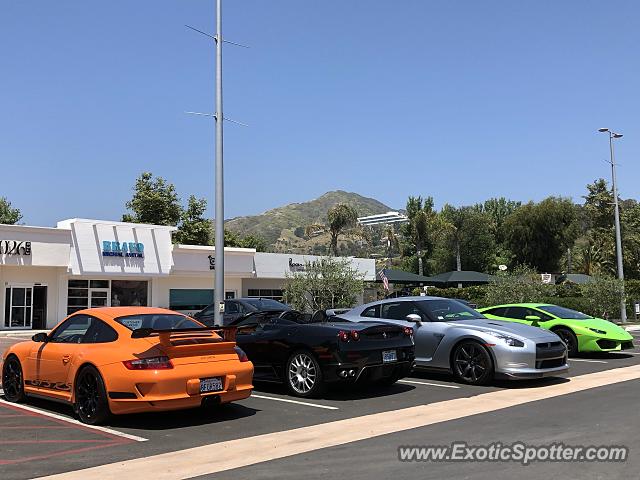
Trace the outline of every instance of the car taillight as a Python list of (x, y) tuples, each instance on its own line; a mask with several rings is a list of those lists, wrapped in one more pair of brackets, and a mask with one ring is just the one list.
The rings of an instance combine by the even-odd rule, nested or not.
[(338, 332), (338, 337), (341, 341), (346, 342), (350, 340), (357, 341), (360, 339), (360, 335), (358, 331), (353, 330), (351, 331), (342, 331), (342, 330)]
[(168, 357), (164, 356), (157, 356), (159, 357), (154, 357), (137, 359), (124, 361), (123, 363), (126, 368), (130, 370), (158, 370), (173, 369), (173, 365)]
[(413, 334), (413, 328), (409, 327), (403, 327), (403, 331), (404, 335), (408, 336), (412, 336)]
[(240, 347), (236, 346), (235, 345), (234, 349), (238, 356), (240, 362), (248, 362), (249, 360), (246, 354)]

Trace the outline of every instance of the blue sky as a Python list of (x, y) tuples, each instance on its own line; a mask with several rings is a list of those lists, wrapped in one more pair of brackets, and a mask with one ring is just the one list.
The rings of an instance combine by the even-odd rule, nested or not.
[[(617, 144), (621, 196), (638, 198), (640, 171), (640, 55), (639, 3), (634, 1), (536, 1), (326, 0), (322, 2), (293, 0), (225, 0), (224, 35), (230, 40), (250, 45), (250, 50), (229, 46), (225, 50), (225, 116), (250, 124), (250, 128), (225, 124), (226, 217), (258, 213), (280, 205), (312, 199), (329, 190), (342, 189), (377, 198), (395, 208), (403, 207), (408, 195), (434, 195), (436, 203), (471, 204), (496, 195), (524, 201), (560, 194), (579, 200), (588, 182), (609, 174), (607, 137), (595, 131), (605, 125), (626, 134)], [(57, 219), (76, 217), (120, 219), (137, 174), (148, 170), (173, 182), (185, 201), (190, 193), (213, 200), (213, 121), (184, 114), (186, 110), (213, 111), (214, 49), (208, 39), (183, 27), (185, 23), (211, 32), (214, 28), (214, 0), (87, 0), (33, 1), (5, 0), (0, 8), (0, 131), (1, 193), (23, 211), (26, 224), (53, 225)]]

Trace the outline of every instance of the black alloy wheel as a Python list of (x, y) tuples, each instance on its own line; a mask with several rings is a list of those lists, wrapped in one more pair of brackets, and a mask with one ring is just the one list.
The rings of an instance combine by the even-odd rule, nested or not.
[(92, 425), (96, 425), (101, 423), (107, 419), (110, 414), (105, 386), (100, 374), (93, 366), (86, 366), (78, 373), (75, 384), (75, 410), (80, 420), (84, 423)]
[(483, 385), (488, 383), (493, 377), (493, 369), (494, 371), (493, 361), (490, 354), (484, 346), (474, 341), (467, 341), (458, 345), (455, 349), (453, 356), (453, 371), (456, 377), (463, 382), (474, 385)]
[(5, 397), (9, 402), (16, 403), (23, 401), (25, 398), (23, 372), (18, 358), (12, 355), (13, 356), (8, 357), (3, 366), (2, 375), (2, 385)]
[(567, 328), (558, 328), (553, 330), (554, 333), (557, 334), (567, 347), (569, 357), (578, 355), (578, 343), (577, 338), (571, 330)]

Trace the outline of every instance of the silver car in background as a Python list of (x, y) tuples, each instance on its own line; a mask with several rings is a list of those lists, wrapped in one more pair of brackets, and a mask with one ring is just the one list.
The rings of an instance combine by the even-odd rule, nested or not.
[(417, 296), (388, 299), (359, 306), (338, 316), (344, 319), (357, 322), (375, 320), (413, 327), (415, 344), (416, 368), (446, 370), (453, 373), (459, 380), (471, 384), (485, 384), (496, 378), (518, 379), (537, 378), (562, 374), (568, 371), (566, 346), (557, 335), (547, 330), (523, 324), (491, 320), (459, 301), (438, 297)]

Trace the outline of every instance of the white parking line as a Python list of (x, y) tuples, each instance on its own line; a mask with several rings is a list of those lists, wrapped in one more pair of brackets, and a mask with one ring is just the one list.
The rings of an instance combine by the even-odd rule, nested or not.
[[(60, 415), (33, 407), (21, 404), (12, 403), (0, 398), (0, 404), (5, 404), (12, 407), (39, 414), (48, 417), (63, 421), (74, 425), (78, 425), (88, 429), (100, 431), (102, 432), (140, 442), (148, 441), (148, 439), (118, 431), (110, 428), (85, 424), (75, 419)], [(4, 394), (3, 390), (0, 388), (0, 395)]]
[(413, 384), (431, 386), (447, 388), (458, 389), (462, 387), (454, 385), (449, 385), (434, 383), (418, 381), (410, 380), (399, 380), (398, 383)]
[(582, 359), (578, 359), (572, 358), (573, 359), (569, 359), (569, 364), (572, 362), (578, 362), (597, 363), (601, 363), (605, 364), (608, 363), (607, 361), (599, 360)]
[(337, 410), (340, 408), (336, 407), (323, 405), (305, 402), (289, 399), (252, 394), (249, 398), (255, 398), (264, 399), (296, 404), (313, 407), (324, 409), (333, 410)]

